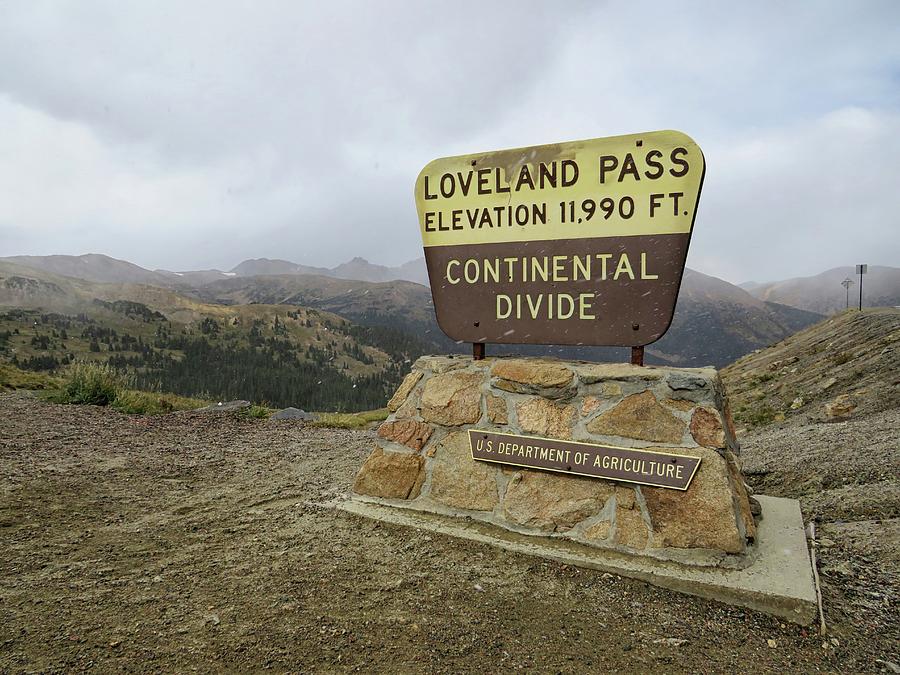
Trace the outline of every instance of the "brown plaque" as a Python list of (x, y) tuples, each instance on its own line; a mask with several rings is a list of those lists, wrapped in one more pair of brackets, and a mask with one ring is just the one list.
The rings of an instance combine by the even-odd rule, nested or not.
[(500, 433), (470, 428), (468, 433), (472, 459), (551, 471), (681, 490), (687, 489), (701, 462), (699, 457), (637, 449)]
[(678, 131), (664, 131), (439, 159), (424, 168), (416, 183), (416, 200), (430, 282), (439, 326), (453, 339), (470, 342), (642, 346), (659, 339), (669, 327), (674, 312), (705, 169), (702, 152), (690, 138)]

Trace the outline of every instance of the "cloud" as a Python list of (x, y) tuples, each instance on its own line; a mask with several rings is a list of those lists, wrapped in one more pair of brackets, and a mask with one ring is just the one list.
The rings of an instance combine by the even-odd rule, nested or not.
[(223, 2), (123, 4), (111, 2), (35, 2), (0, 5), (0, 253), (103, 252), (157, 268), (229, 267), (245, 257), (280, 257), (329, 266), (358, 255), (391, 265), (421, 255), (411, 188), (418, 170), (435, 156), (663, 128), (682, 128), (702, 144), (709, 168), (689, 264), (731, 280), (783, 277), (857, 260), (896, 265), (898, 238), (885, 229), (897, 210), (897, 197), (887, 184), (897, 173), (897, 117), (900, 106), (900, 8), (894, 3), (757, 4), (740, 8), (703, 4), (492, 3)]
[(0, 138), (0, 157), (16, 158), (16, 162), (0, 163), (0, 220), (6, 230), (19, 229), (23, 240), (42, 243), (46, 250), (61, 252), (113, 251), (125, 258), (146, 259), (145, 250), (201, 253), (205, 242), (215, 247), (217, 238), (229, 239), (255, 218), (267, 220), (291, 217), (296, 211), (303, 192), (259, 188), (255, 175), (267, 165), (267, 157), (227, 159), (200, 167), (170, 165), (163, 161), (150, 143), (104, 144), (82, 124), (63, 121), (0, 98), (0, 119), (6, 132)]
[[(782, 277), (811, 275), (828, 268), (873, 260), (895, 266), (900, 260), (900, 239), (896, 232), (896, 214), (900, 201), (896, 188), (900, 153), (900, 113), (849, 107), (831, 112), (802, 124), (736, 136), (727, 145), (715, 145), (708, 153), (708, 163), (721, 166), (722, 170), (709, 171), (697, 226), (701, 241), (696, 248), (706, 261), (703, 267), (711, 273), (728, 278), (766, 280), (774, 273)], [(717, 256), (717, 251), (729, 251), (731, 255)]]

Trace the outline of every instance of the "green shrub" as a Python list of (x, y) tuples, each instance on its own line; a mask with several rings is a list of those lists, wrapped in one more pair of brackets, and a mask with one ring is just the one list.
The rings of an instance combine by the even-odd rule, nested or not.
[(853, 355), (847, 352), (841, 352), (836, 354), (829, 357), (829, 360), (836, 365), (842, 365), (852, 360)]
[(241, 413), (248, 417), (258, 419), (267, 419), (273, 412), (274, 410), (264, 405), (259, 405), (253, 404)]
[(56, 377), (38, 372), (24, 371), (10, 364), (0, 364), (0, 389), (10, 389), (39, 390), (54, 389), (60, 386), (60, 380)]
[(208, 405), (208, 401), (171, 394), (133, 390), (134, 389), (123, 389), (118, 392), (112, 407), (121, 412), (129, 414), (159, 414), (182, 410), (193, 410)]
[(116, 399), (119, 392), (125, 388), (127, 381), (125, 377), (113, 369), (106, 365), (93, 362), (78, 362), (70, 367), (65, 373), (62, 388), (49, 398), (56, 402), (74, 404), (84, 404), (104, 406), (113, 403)]
[(326, 427), (332, 427), (346, 429), (361, 429), (366, 427), (375, 422), (382, 421), (387, 418), (389, 411), (385, 408), (375, 410), (355, 413), (321, 413), (316, 421), (312, 423), (315, 426)]
[(742, 421), (745, 421), (752, 426), (759, 426), (767, 424), (771, 422), (775, 419), (776, 411), (767, 403), (756, 407), (748, 411), (742, 415)]

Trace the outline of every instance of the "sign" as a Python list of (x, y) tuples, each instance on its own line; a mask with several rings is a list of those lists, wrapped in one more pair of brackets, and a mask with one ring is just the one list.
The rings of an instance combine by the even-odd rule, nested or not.
[(859, 283), (859, 311), (862, 311), (863, 295), (863, 275), (867, 274), (868, 268), (868, 264), (856, 264), (856, 274), (860, 276)]
[(515, 149), (438, 159), (425, 166), (417, 180), (414, 193), (438, 324), (451, 339), (469, 342), (641, 346), (659, 339), (671, 324), (705, 171), (704, 154), (691, 138), (674, 130)]
[(471, 428), (468, 432), (472, 459), (531, 468), (681, 490), (687, 489), (701, 462), (700, 457), (660, 453), (662, 452), (499, 433)]

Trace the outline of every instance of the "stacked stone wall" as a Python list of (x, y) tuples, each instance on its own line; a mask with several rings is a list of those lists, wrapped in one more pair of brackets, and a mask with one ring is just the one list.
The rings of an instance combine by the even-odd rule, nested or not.
[[(523, 358), (472, 359), (448, 356), (419, 358), (389, 403), (390, 417), (379, 427), (377, 445), (360, 470), (353, 487), (356, 495), (397, 506), (477, 519), (526, 534), (567, 538), (582, 544), (698, 564), (741, 564), (756, 533), (748, 495), (740, 470), (739, 450), (722, 384), (715, 369), (675, 369)], [(466, 431), (471, 428), (701, 456), (701, 464), (687, 491), (581, 477), (472, 460)]]

